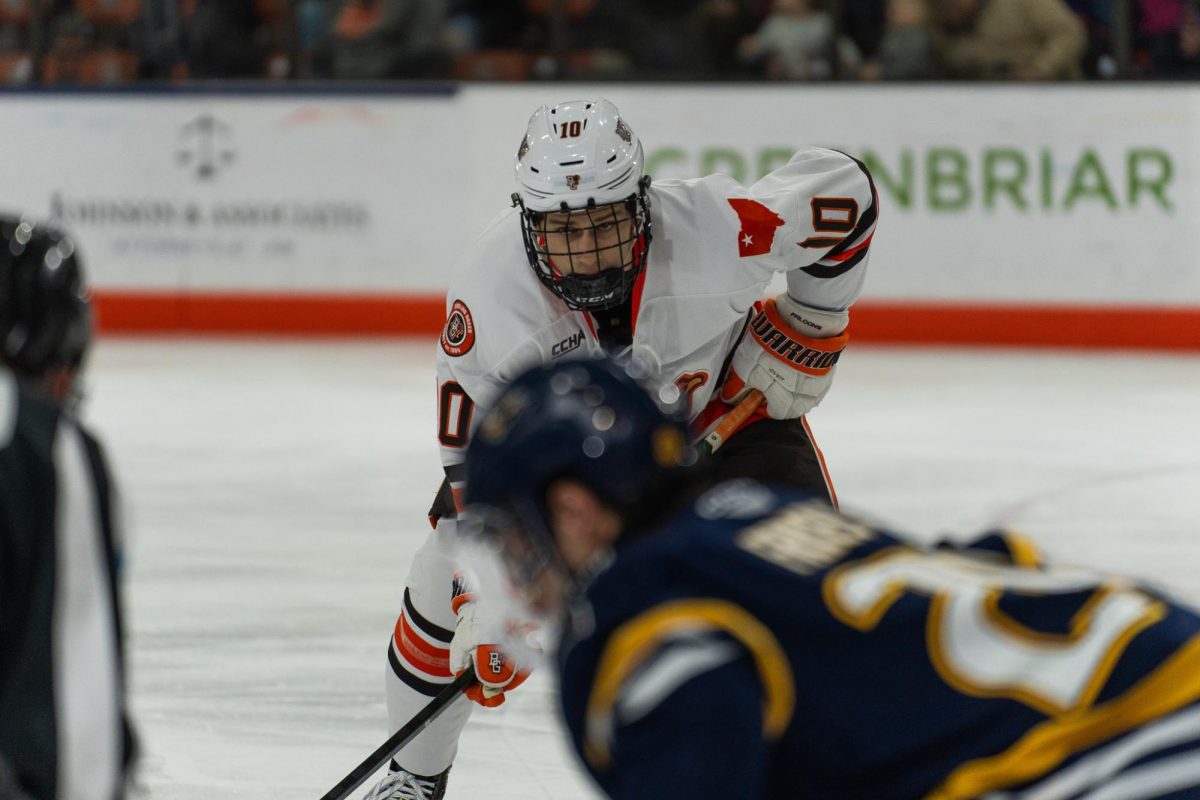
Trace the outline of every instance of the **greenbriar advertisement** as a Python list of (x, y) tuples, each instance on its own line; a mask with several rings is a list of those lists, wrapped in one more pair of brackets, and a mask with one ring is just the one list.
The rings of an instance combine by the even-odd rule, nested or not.
[[(1070, 212), (1078, 206), (1093, 205), (1115, 211), (1148, 209), (1170, 214), (1176, 210), (1170, 195), (1177, 175), (1171, 152), (1155, 147), (1132, 147), (1107, 160), (1092, 148), (1056, 151), (1046, 148), (1028, 151), (1013, 147), (991, 147), (976, 151), (950, 146), (902, 149), (885, 154), (871, 147), (855, 147), (834, 143), (825, 145), (857, 157), (868, 167), (884, 200), (891, 208), (904, 212), (955, 213), (974, 208), (986, 210), (1005, 208), (1023, 212), (1055, 211)], [(769, 147), (747, 152), (725, 146), (704, 147), (690, 152), (679, 145), (653, 148), (647, 156), (647, 171), (654, 175), (703, 175), (721, 171), (747, 185), (787, 162), (796, 147)]]

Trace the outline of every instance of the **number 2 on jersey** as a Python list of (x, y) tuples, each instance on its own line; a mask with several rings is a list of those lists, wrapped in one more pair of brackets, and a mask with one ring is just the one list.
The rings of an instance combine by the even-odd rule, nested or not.
[[(984, 697), (1009, 697), (1053, 716), (1092, 705), (1124, 649), (1137, 633), (1165, 616), (1165, 606), (1125, 583), (1107, 582), (1086, 571), (1069, 568), (1031, 570), (991, 563), (957, 553), (926, 553), (906, 547), (896, 547), (835, 569), (824, 581), (823, 592), (827, 606), (837, 619), (864, 632), (875, 628), (906, 591), (931, 596), (925, 639), (932, 663), (944, 681), (965, 694)], [(998, 603), (1005, 592), (1034, 595), (1092, 591), (1090, 599), (1075, 613), (1067, 633), (1047, 633), (1030, 629), (1003, 613)]]

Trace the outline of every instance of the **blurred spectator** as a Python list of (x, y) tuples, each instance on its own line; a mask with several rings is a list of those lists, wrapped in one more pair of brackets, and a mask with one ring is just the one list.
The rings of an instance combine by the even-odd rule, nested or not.
[(1150, 51), (1152, 61), (1153, 77), (1180, 79), (1200, 79), (1200, 4), (1188, 2), (1180, 7), (1174, 29), (1162, 32), (1154, 41)]
[(443, 76), (448, 70), (447, 25), (448, 6), (446, 0), (342, 0), (333, 24), (333, 75), (338, 78), (363, 80), (391, 78), (429, 78)]
[(565, 18), (564, 40), (556, 40), (553, 18), (555, 4), (545, 0), (525, 0), (525, 6), (534, 22), (534, 48), (555, 54), (561, 46), (565, 51), (565, 63), (559, 64), (549, 57), (540, 60), (536, 68), (537, 76), (543, 78), (565, 77), (570, 78), (612, 78), (633, 76), (635, 62), (632, 50), (637, 41), (637, 26), (633, 12), (636, 5), (632, 0), (566, 0), (558, 6)]
[(878, 0), (840, 0), (841, 14), (841, 30), (854, 44), (858, 51), (865, 58), (873, 58), (881, 45), (887, 25), (887, 4)]
[(157, 80), (169, 79), (184, 69), (186, 61), (181, 33), (181, 10), (179, 0), (144, 0), (141, 24), (142, 45), (140, 49), (142, 57), (142, 77)]
[(5, 53), (23, 50), (28, 47), (27, 38), (28, 40), (27, 28), (24, 26), (18, 27), (17, 25), (7, 24), (0, 24), (0, 51)]
[(114, 3), (110, 5), (79, 3), (60, 3), (48, 7), (43, 18), (46, 35), (40, 66), (40, 77), (47, 84), (66, 83), (88, 85), (111, 85), (135, 80), (139, 77), (142, 45), (141, 31), (137, 24), (141, 15), (140, 3)]
[(712, 74), (713, 66), (705, 61), (705, 54), (699, 45), (701, 8), (705, 5), (704, 0), (641, 0), (633, 10), (631, 50), (634, 56), (639, 77), (683, 75), (690, 76)]
[(294, 26), (296, 62), (295, 72), (297, 78), (306, 79), (328, 77), (332, 72), (331, 57), (331, 37), (330, 32), (331, 18), (328, 0), (297, 0), (294, 9)]
[(1168, 77), (1196, 79), (1200, 77), (1200, 6), (1192, 3), (1185, 9), (1179, 33), (1178, 41), (1179, 55), (1178, 61), (1171, 68)]
[(746, 36), (757, 30), (770, 12), (770, 0), (705, 0), (698, 12), (698, 29), (702, 62), (709, 65), (715, 75), (726, 77), (744, 77), (753, 73), (738, 57), (738, 44)]
[(875, 58), (864, 65), (860, 75), (865, 80), (923, 80), (937, 77), (938, 67), (935, 45), (928, 24), (925, 0), (887, 0), (887, 27)]
[(30, 0), (21, 2), (0, 2), (0, 83), (9, 84), (20, 84), (28, 82), (34, 78), (33, 61), (31, 52), (31, 25), (33, 18)]
[(756, 32), (740, 41), (738, 52), (744, 62), (762, 64), (766, 77), (772, 79), (795, 80), (820, 80), (834, 77), (836, 68), (835, 59), (841, 59), (841, 63), (857, 61), (857, 52), (847, 40), (835, 46), (835, 30), (832, 16), (816, 7), (814, 0), (775, 0), (771, 13)]
[(525, 7), (523, 0), (452, 0), (448, 13), (453, 49), (457, 51), (487, 49), (521, 48), (528, 45), (533, 35), (531, 29), (533, 22)]
[(70, 10), (53, 15), (49, 21), (46, 51), (43, 63), (43, 80), (48, 83), (75, 83), (82, 82), (85, 65), (85, 59), (94, 41), (94, 30), (90, 23), (74, 10)]
[(1083, 26), (1062, 0), (933, 0), (936, 39), (945, 77), (967, 79), (1061, 80), (1082, 78), (1081, 64), (1086, 42)]
[(266, 58), (266, 51), (259, 34), (262, 21), (254, 3), (244, 0), (196, 0), (194, 9), (183, 25), (188, 77), (196, 79), (251, 78), (263, 78)]
[(1113, 78), (1117, 76), (1118, 68), (1112, 31), (1113, 11), (1113, 0), (1068, 0), (1069, 6), (1084, 25), (1087, 35), (1087, 46), (1083, 60), (1083, 68), (1085, 76), (1091, 78)]
[(1141, 44), (1149, 58), (1151, 71), (1156, 74), (1172, 71), (1179, 56), (1179, 37), (1184, 15), (1184, 0), (1137, 0), (1138, 34)]

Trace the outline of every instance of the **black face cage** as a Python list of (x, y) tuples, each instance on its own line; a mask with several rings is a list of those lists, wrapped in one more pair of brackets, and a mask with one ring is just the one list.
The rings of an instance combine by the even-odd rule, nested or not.
[[(622, 201), (601, 205), (590, 202), (584, 209), (572, 209), (563, 204), (562, 211), (586, 215), (593, 232), (591, 248), (573, 249), (568, 237), (566, 250), (548, 251), (547, 222), (549, 212), (527, 211), (519, 194), (512, 194), (513, 206), (519, 208), (524, 242), (530, 264), (541, 282), (573, 310), (599, 310), (620, 305), (630, 297), (637, 278), (644, 268), (652, 236), (647, 190), (650, 185), (650, 176), (644, 176), (639, 180), (637, 192)], [(571, 270), (572, 258), (593, 254), (598, 261), (603, 251), (619, 249), (622, 266), (605, 269), (593, 275), (576, 274)], [(628, 235), (622, 235), (614, 243), (599, 246), (599, 226), (616, 223), (616, 209), (623, 206), (632, 221)]]

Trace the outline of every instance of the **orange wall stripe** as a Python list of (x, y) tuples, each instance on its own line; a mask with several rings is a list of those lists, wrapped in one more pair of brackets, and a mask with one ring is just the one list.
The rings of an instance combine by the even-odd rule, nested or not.
[(441, 329), (445, 316), (445, 295), (388, 295), (237, 293), (186, 293), (121, 292), (97, 290), (95, 296), (99, 331), (103, 334), (261, 334), (294, 336), (317, 335), (399, 335), (435, 333)]
[[(1200, 352), (1200, 307), (1036, 305), (951, 303), (902, 303), (864, 301), (853, 307), (850, 346), (867, 343), (1160, 350)], [(197, 293), (99, 291), (95, 292), (100, 333), (121, 335), (202, 334), (309, 336), (348, 335), (435, 335), (444, 323), (445, 301), (442, 295), (306, 294), (221, 292)]]
[(853, 308), (850, 328), (851, 344), (867, 342), (942, 345), (993, 345), (1024, 347), (1077, 347), (1081, 348), (1200, 351), (1200, 307), (1033, 305), (968, 304), (925, 304), (865, 302)]

